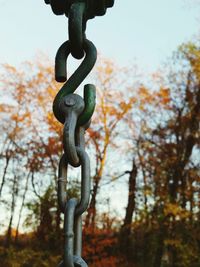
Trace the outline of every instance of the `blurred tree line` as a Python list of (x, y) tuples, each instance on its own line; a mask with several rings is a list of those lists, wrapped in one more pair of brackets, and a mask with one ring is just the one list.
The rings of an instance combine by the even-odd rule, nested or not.
[[(149, 83), (136, 80), (137, 72), (135, 68), (119, 68), (111, 60), (101, 59), (93, 76), (94, 82), (97, 86), (97, 107), (91, 126), (88, 130), (86, 144), (92, 163), (92, 188), (90, 205), (84, 221), (84, 257), (91, 267), (111, 266), (132, 267), (196, 267), (200, 266), (200, 157), (199, 149), (200, 139), (200, 47), (197, 43), (183, 44), (174, 55), (170, 63), (154, 75)], [(56, 266), (61, 258), (63, 241), (62, 226), (63, 218), (58, 207), (56, 191), (58, 162), (62, 154), (62, 127), (53, 116), (52, 109), (53, 98), (61, 86), (55, 82), (50, 62), (40, 60), (34, 63), (26, 62), (19, 68), (7, 64), (2, 67), (0, 86), (0, 176), (0, 196), (1, 216), (0, 258), (2, 267)], [(68, 196), (80, 196), (79, 173), (70, 170)], [(126, 199), (114, 199), (116, 190), (123, 191), (126, 186)], [(124, 210), (120, 216), (117, 210), (120, 202), (124, 202)]]

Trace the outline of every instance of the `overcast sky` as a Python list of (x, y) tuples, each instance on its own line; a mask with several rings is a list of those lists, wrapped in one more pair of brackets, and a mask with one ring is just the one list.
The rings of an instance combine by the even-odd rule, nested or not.
[[(96, 44), (97, 48), (104, 56), (109, 57), (124, 65), (137, 63), (140, 67), (151, 71), (157, 68), (161, 62), (165, 61), (177, 47), (182, 42), (190, 40), (194, 34), (197, 34), (200, 28), (200, 21), (198, 17), (200, 13), (200, 6), (192, 7), (188, 4), (192, 2), (198, 2), (198, 0), (115, 0), (115, 4), (114, 8), (108, 10), (106, 16), (89, 21), (87, 32), (89, 38)], [(57, 49), (67, 38), (67, 19), (63, 16), (55, 16), (51, 11), (50, 7), (44, 4), (44, 0), (0, 0), (0, 34), (1, 38), (0, 47), (0, 62), (6, 62), (12, 64), (17, 64), (25, 60), (32, 60), (37, 52), (44, 52), (53, 60)]]

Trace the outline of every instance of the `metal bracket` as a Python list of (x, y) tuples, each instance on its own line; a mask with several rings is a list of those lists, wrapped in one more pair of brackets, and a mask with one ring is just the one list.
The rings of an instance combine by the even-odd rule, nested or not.
[(44, 0), (46, 4), (52, 5), (51, 6), (52, 10), (55, 15), (61, 15), (66, 14), (64, 15), (68, 16), (70, 7), (73, 3), (77, 2), (81, 3), (85, 2), (86, 4), (86, 11), (85, 15), (87, 20), (90, 19), (94, 18), (96, 16), (101, 16), (105, 15), (107, 8), (109, 8), (113, 7), (114, 3), (115, 0), (81, 0), (77, 1), (73, 0), (72, 1), (66, 0)]

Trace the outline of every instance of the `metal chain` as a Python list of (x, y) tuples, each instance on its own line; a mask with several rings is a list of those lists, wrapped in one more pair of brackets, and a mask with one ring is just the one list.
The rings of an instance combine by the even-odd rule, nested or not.
[[(68, 18), (69, 22), (69, 41), (64, 42), (57, 51), (55, 62), (55, 77), (56, 81), (65, 83), (55, 97), (53, 105), (53, 112), (58, 121), (64, 124), (63, 135), (63, 143), (64, 153), (60, 160), (58, 178), (58, 201), (61, 212), (64, 213), (64, 235), (65, 239), (64, 246), (64, 256), (63, 260), (58, 267), (86, 267), (88, 266), (81, 256), (82, 252), (82, 215), (86, 210), (89, 204), (91, 186), (90, 175), (90, 161), (88, 155), (85, 150), (85, 143), (84, 136), (85, 132), (89, 126), (95, 108), (96, 90), (94, 85), (88, 84), (84, 86), (84, 98), (74, 93), (74, 92), (94, 67), (97, 57), (97, 52), (93, 43), (86, 39), (85, 33), (87, 20), (95, 17), (104, 15), (107, 8), (114, 6), (114, 0), (45, 0), (45, 4), (50, 4), (54, 14), (59, 15), (65, 14)], [(81, 167), (81, 192), (79, 201), (77, 198), (68, 199), (67, 192), (68, 165), (75, 167)], [(84, 58), (81, 64), (67, 81), (67, 59), (70, 54), (77, 59)]]

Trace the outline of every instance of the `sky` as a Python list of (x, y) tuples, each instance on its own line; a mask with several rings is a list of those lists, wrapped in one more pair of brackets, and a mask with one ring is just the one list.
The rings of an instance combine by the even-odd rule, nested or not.
[[(104, 56), (112, 59), (122, 65), (135, 64), (147, 71), (153, 71), (172, 54), (173, 51), (182, 43), (192, 39), (195, 34), (198, 34), (200, 27), (200, 4), (192, 7), (191, 2), (199, 2), (196, 0), (115, 0), (115, 5), (112, 9), (108, 9), (106, 15), (102, 17), (98, 17), (88, 22), (87, 33), (88, 38), (94, 42), (99, 52)], [(67, 38), (67, 20), (65, 16), (55, 16), (48, 5), (45, 5), (44, 0), (22, 0), (18, 1), (10, 0), (0, 0), (0, 34), (1, 38), (0, 47), (0, 63), (8, 63), (16, 65), (25, 60), (33, 60), (36, 54), (45, 53), (52, 61), (58, 48)]]
[[(137, 65), (146, 72), (153, 72), (164, 62), (170, 57), (180, 44), (192, 40), (194, 35), (198, 35), (200, 27), (200, 5), (195, 5), (199, 0), (115, 0), (115, 5), (112, 9), (108, 9), (106, 15), (102, 17), (98, 17), (88, 22), (87, 33), (88, 38), (94, 42), (99, 52), (104, 56), (112, 59), (121, 65)], [(35, 56), (44, 53), (53, 61), (58, 47), (68, 38), (67, 27), (67, 19), (63, 16), (55, 16), (52, 12), (49, 6), (45, 5), (44, 0), (0, 0), (0, 34), (1, 38), (0, 47), (0, 63), (9, 63), (17, 66), (22, 62), (28, 60), (33, 60)], [(127, 194), (124, 189), (123, 193), (119, 187), (111, 191), (105, 191), (108, 195), (112, 193), (113, 207), (116, 206), (116, 199), (118, 209), (123, 209)], [(194, 2), (194, 7), (190, 4)]]

